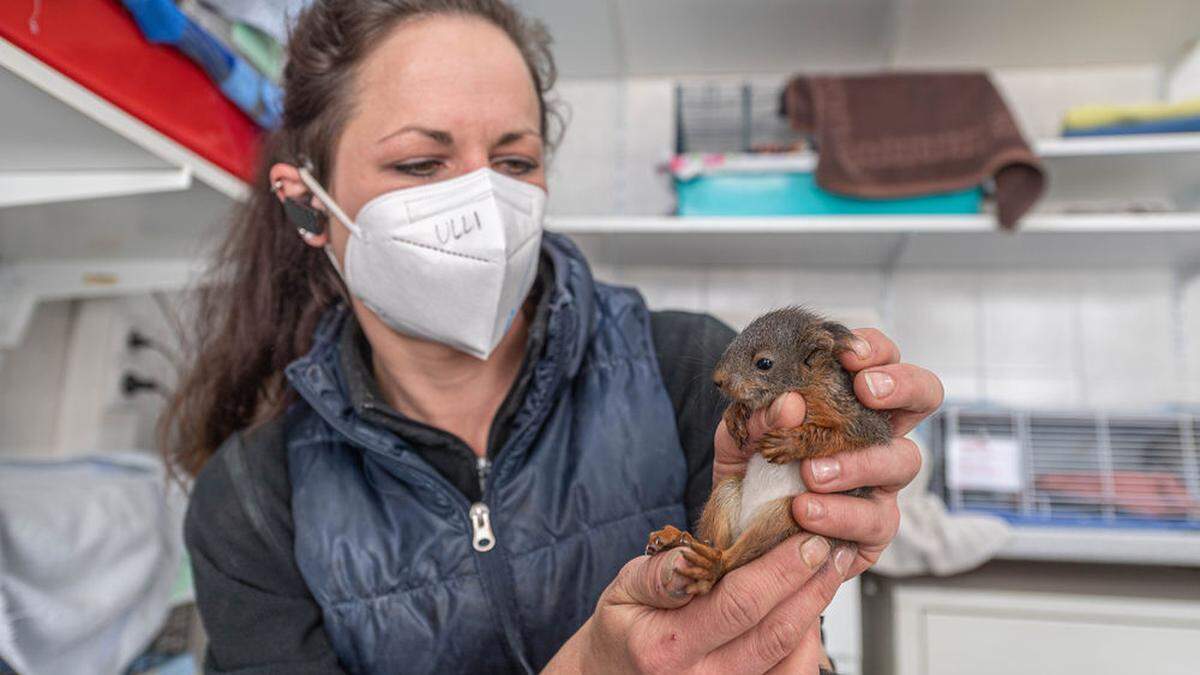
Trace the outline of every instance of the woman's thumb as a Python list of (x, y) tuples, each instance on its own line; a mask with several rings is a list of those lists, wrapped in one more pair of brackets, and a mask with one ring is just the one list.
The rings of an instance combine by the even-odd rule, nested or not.
[(664, 609), (673, 609), (687, 604), (693, 596), (684, 589), (693, 581), (680, 573), (680, 569), (689, 565), (683, 557), (683, 549), (677, 548), (652, 556), (641, 556), (632, 560), (625, 565), (607, 591), (604, 600), (611, 604), (632, 604)]

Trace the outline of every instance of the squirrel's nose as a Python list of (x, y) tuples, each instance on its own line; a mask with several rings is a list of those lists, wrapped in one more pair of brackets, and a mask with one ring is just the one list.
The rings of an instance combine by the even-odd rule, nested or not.
[(714, 376), (714, 384), (718, 389), (722, 389), (726, 382), (726, 378), (723, 374), (719, 374)]

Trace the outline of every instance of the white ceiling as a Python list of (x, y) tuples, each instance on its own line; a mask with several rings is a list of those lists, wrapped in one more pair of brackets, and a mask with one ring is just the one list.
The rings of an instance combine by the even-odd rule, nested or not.
[(804, 70), (897, 67), (1008, 67), (1159, 63), (1169, 61), (1200, 33), (1200, 0), (865, 0), (515, 0), (528, 13), (545, 21), (555, 41), (555, 52), (562, 75), (567, 78), (775, 73)]

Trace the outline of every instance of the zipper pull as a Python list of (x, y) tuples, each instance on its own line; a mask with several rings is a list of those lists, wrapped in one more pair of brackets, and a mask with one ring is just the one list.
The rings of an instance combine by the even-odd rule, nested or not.
[(472, 524), (473, 536), (473, 546), (476, 551), (485, 552), (491, 550), (495, 544), (495, 536), (492, 530), (490, 520), (490, 512), (488, 506), (480, 501), (470, 507), (469, 516)]

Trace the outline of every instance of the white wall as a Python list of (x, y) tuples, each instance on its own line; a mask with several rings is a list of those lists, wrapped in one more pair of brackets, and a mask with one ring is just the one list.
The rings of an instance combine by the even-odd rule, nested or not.
[[(548, 212), (553, 215), (669, 214), (674, 207), (674, 196), (669, 178), (658, 169), (674, 152), (673, 88), (677, 80), (669, 78), (566, 79), (557, 86), (557, 96), (569, 122), (562, 144), (550, 163)], [(1072, 105), (1154, 101), (1161, 95), (1162, 69), (1154, 64), (1081, 68), (1015, 68), (992, 71), (993, 80), (1013, 111), (1028, 140), (1057, 137), (1062, 114)], [(768, 86), (783, 85), (788, 73), (754, 75), (750, 80)], [(748, 78), (725, 76), (717, 80), (740, 82)]]
[[(599, 278), (640, 288), (652, 307), (710, 312), (738, 328), (765, 310), (788, 304), (807, 304), (853, 325), (880, 325), (901, 347), (904, 359), (935, 371), (943, 380), (949, 399), (1051, 409), (1094, 407), (1110, 409), (1152, 409), (1185, 401), (1200, 402), (1194, 381), (1197, 373), (1195, 340), (1185, 341), (1187, 349), (1177, 354), (1172, 296), (1174, 277), (1169, 271), (1156, 269), (1043, 271), (1020, 270), (979, 273), (956, 271), (899, 271), (890, 279), (877, 272), (727, 267), (603, 267), (596, 270)], [(1200, 294), (1193, 285), (1185, 295), (1183, 324), (1200, 330)]]
[(154, 451), (154, 424), (165, 403), (164, 395), (146, 391), (127, 398), (119, 387), (126, 372), (170, 386), (177, 374), (172, 360), (149, 349), (134, 352), (125, 347), (129, 331), (134, 328), (178, 353), (178, 343), (156, 303), (147, 295), (122, 298), (55, 302), (39, 305), (22, 344), (6, 352), (0, 364), (0, 457), (25, 456), (68, 456), (98, 452), (136, 450)]

